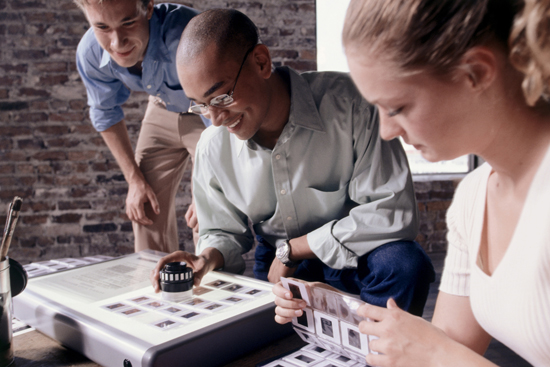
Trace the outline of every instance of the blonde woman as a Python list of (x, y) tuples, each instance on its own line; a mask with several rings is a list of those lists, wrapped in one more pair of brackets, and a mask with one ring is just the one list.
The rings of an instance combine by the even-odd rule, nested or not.
[[(388, 140), (401, 136), (408, 143), (413, 145), (430, 161), (449, 160), (465, 154), (477, 154), (488, 162), (466, 177), (459, 186), (447, 216), (449, 248), (432, 323), (402, 311), (389, 299), (387, 308), (365, 306), (359, 310), (361, 314), (378, 322), (361, 322), (361, 332), (381, 337), (370, 343), (370, 348), (381, 353), (366, 356), (367, 363), (378, 366), (495, 366), (482, 356), (493, 336), (535, 366), (550, 366), (550, 107), (548, 102), (550, 54), (549, 1), (475, 0), (352, 0), (346, 17), (343, 39), (352, 77), (363, 96), (379, 108), (381, 137)], [(282, 287), (275, 286), (277, 321), (283, 323), (301, 313), (299, 301), (292, 300)]]

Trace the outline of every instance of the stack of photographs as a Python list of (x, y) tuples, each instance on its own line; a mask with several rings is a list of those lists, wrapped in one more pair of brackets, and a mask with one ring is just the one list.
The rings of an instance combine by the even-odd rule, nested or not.
[(356, 311), (364, 302), (358, 299), (327, 289), (316, 287), (307, 287), (304, 283), (281, 277), (282, 285), (293, 294), (293, 298), (303, 299), (307, 304), (302, 316), (294, 318), (292, 322), (295, 331), (308, 345), (293, 353), (266, 364), (260, 366), (265, 367), (287, 367), (306, 366), (325, 367), (368, 366), (365, 361), (365, 356), (370, 353), (377, 353), (369, 349), (369, 341), (377, 337), (360, 333), (358, 324), (365, 319), (358, 315)]
[(211, 280), (207, 274), (204, 285), (194, 287), (192, 295), (178, 302), (173, 302), (162, 299), (160, 294), (150, 293), (102, 305), (101, 308), (116, 315), (133, 318), (137, 321), (147, 324), (159, 330), (166, 330), (184, 326), (199, 320), (202, 320), (225, 310), (230, 310), (232, 306), (243, 304), (255, 298), (268, 295), (270, 293), (265, 289), (256, 288), (237, 283), (219, 279)]

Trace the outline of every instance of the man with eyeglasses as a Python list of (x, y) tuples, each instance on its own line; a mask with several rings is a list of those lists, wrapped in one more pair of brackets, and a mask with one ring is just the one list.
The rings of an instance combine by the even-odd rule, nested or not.
[[(193, 157), (196, 144), (200, 135), (209, 121), (187, 112), (189, 101), (182, 89), (178, 79), (175, 60), (177, 47), (182, 31), (190, 19), (199, 13), (195, 10), (184, 6), (165, 3), (154, 6), (154, 0), (74, 0), (86, 16), (91, 26), (80, 42), (77, 51), (77, 67), (87, 91), (91, 123), (100, 133), (120, 167), (128, 184), (128, 192), (126, 200), (126, 212), (133, 225), (136, 251), (151, 249), (169, 252), (179, 249), (175, 197), (188, 161)], [(148, 92), (149, 100), (134, 154), (125, 122), (122, 107), (129, 97), (131, 90)], [(192, 204), (186, 216), (189, 227), (196, 227)]]
[(158, 272), (166, 262), (185, 261), (195, 270), (195, 285), (209, 271), (216, 269), (237, 273), (244, 272), (245, 264), (242, 255), (251, 250), (255, 240), (250, 223), (259, 242), (255, 250), (254, 274), (257, 278), (277, 283), (281, 276), (291, 276), (309, 281), (321, 281), (347, 292), (359, 294), (364, 301), (383, 307), (390, 296), (403, 308), (421, 315), (434, 274), (430, 260), (415, 240), (417, 232), (416, 202), (406, 156), (398, 140), (385, 142), (379, 138), (377, 110), (360, 96), (348, 74), (311, 72), (300, 74), (287, 67), (272, 68), (270, 53), (266, 46), (260, 43), (256, 27), (249, 18), (236, 10), (215, 9), (204, 12), (192, 19), (184, 31), (177, 52), (178, 73), (182, 86), (192, 103), (189, 111), (209, 117), (214, 125), (205, 130), (198, 143), (194, 173), (194, 194), (200, 227), (196, 255), (179, 251), (162, 258), (151, 274), (152, 284), (158, 292)]

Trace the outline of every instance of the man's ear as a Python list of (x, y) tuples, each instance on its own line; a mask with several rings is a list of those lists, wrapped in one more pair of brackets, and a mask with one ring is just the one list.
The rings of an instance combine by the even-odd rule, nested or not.
[(467, 51), (464, 55), (458, 68), (460, 73), (464, 76), (471, 87), (476, 90), (480, 91), (486, 89), (495, 80), (498, 69), (498, 60), (493, 50), (485, 46), (476, 46)]
[(153, 14), (154, 6), (154, 0), (150, 0), (147, 6), (147, 19), (150, 20)]
[(257, 44), (251, 55), (255, 66), (263, 78), (267, 79), (271, 76), (272, 68), (272, 63), (270, 54), (269, 50), (266, 46), (262, 44)]

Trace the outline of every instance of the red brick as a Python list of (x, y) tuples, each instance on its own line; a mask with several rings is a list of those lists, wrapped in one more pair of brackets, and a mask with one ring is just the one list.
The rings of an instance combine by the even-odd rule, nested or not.
[(51, 135), (55, 135), (57, 136), (67, 134), (69, 131), (69, 127), (64, 125), (52, 125), (48, 126), (40, 126), (35, 129), (35, 131), (41, 134)]
[(53, 121), (60, 122), (81, 121), (84, 119), (84, 113), (80, 112), (62, 112), (58, 113), (54, 113), (50, 114), (50, 120)]
[(22, 216), (20, 219), (24, 225), (25, 224), (33, 225), (40, 224), (46, 224), (48, 220), (49, 216), (50, 215), (28, 215), (26, 216)]
[(43, 73), (56, 72), (66, 72), (67, 70), (67, 64), (68, 63), (59, 61), (60, 62), (40, 62), (34, 63), (34, 67), (39, 71)]
[(69, 80), (68, 75), (50, 75), (48, 76), (44, 76), (40, 77), (40, 85), (51, 86), (63, 84), (67, 82)]
[[(46, 22), (54, 25), (57, 20), (57, 15), (55, 12), (51, 12), (41, 11), (42, 12), (34, 13), (23, 13), (23, 16), (26, 22), (32, 23), (34, 22), (38, 23), (42, 23)], [(17, 3), (19, 2), (14, 2)]]
[(29, 123), (30, 122), (37, 122), (48, 121), (48, 116), (46, 113), (42, 112), (38, 112), (32, 113), (20, 113), (14, 116), (14, 121), (19, 122)]
[(37, 60), (44, 59), (46, 58), (46, 54), (44, 50), (15, 50), (14, 49), (13, 54), (16, 59), (25, 60)]
[(87, 161), (93, 159), (97, 156), (97, 151), (93, 150), (95, 151), (72, 151), (68, 152), (68, 158), (72, 161), (83, 161), (83, 160)]
[(4, 65), (0, 65), (0, 69), (7, 73), (27, 73), (28, 69), (28, 65), (26, 64), (14, 64), (16, 65), (8, 64), (2, 64)]
[(0, 126), (0, 136), (17, 136), (30, 135), (32, 131), (31, 128), (22, 126)]
[(34, 101), (30, 102), (30, 109), (34, 111), (39, 110), (48, 110), (49, 108), (47, 101)]
[(0, 174), (7, 174), (14, 173), (15, 171), (15, 165), (11, 164), (4, 164), (0, 165)]
[(24, 87), (19, 89), (19, 95), (29, 97), (48, 97), (50, 96), (50, 92), (48, 90), (42, 89), (31, 88), (27, 87)]
[(5, 86), (12, 86), (17, 85), (21, 83), (21, 77), (17, 76), (11, 76), (5, 75), (7, 76), (0, 76), (0, 85)]
[(43, 152), (35, 153), (32, 157), (34, 158), (32, 159), (43, 160), (65, 160), (67, 159), (67, 155), (65, 152), (61, 151), (47, 151)]

